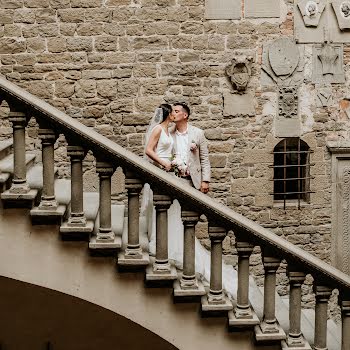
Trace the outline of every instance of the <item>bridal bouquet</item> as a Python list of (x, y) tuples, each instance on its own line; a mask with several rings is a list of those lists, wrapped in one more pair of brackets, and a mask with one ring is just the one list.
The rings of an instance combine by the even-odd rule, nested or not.
[(181, 158), (177, 157), (174, 155), (171, 161), (171, 165), (172, 167), (171, 171), (173, 171), (176, 176), (180, 177), (189, 175), (188, 168), (186, 164)]

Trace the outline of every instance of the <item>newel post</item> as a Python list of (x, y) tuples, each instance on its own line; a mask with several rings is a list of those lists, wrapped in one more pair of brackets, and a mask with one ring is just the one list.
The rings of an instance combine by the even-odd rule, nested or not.
[(108, 162), (103, 161), (97, 159), (96, 164), (96, 171), (99, 176), (99, 227), (96, 236), (90, 239), (89, 246), (90, 249), (102, 249), (113, 250), (121, 247), (121, 238), (116, 236), (112, 229), (111, 204), (111, 178), (115, 170), (113, 166)]
[(314, 349), (316, 350), (327, 350), (327, 320), (328, 302), (332, 292), (332, 289), (327, 286), (314, 284), (314, 290), (316, 298), (315, 313), (315, 326)]
[(55, 131), (40, 124), (40, 128), (38, 133), (42, 146), (42, 173), (43, 185), (41, 199), (39, 206), (31, 210), (31, 215), (33, 223), (42, 223), (55, 222), (60, 224), (66, 209), (63, 205), (59, 206), (55, 196), (55, 179), (54, 156), (54, 145), (57, 138)]
[(168, 255), (168, 210), (172, 202), (172, 200), (170, 196), (158, 193), (154, 190), (153, 198), (153, 202), (156, 209), (156, 255), (154, 263), (146, 269), (146, 281), (148, 282), (157, 284), (159, 282), (169, 283), (173, 284), (173, 281), (177, 279), (177, 272), (175, 267), (169, 262)]
[(236, 306), (233, 311), (230, 311), (229, 316), (229, 326), (233, 328), (237, 327), (240, 328), (246, 328), (253, 327), (260, 322), (249, 301), (249, 259), (254, 248), (254, 245), (248, 242), (242, 240), (236, 235), (236, 247), (238, 255), (238, 273), (237, 296), (237, 302)]
[[(18, 205), (28, 206), (32, 207), (33, 204), (38, 192), (36, 189), (30, 189), (27, 182), (27, 175), (25, 135), (25, 130), (28, 120), (26, 115), (23, 111), (15, 109), (12, 104), (10, 106), (9, 119), (12, 124), (13, 130), (13, 158), (14, 156), (12, 186), (6, 191), (1, 194), (1, 198), (5, 201), (5, 204), (15, 203)], [(34, 155), (31, 156), (35, 159)]]
[[(340, 293), (339, 299), (339, 303), (341, 308), (342, 318), (342, 341), (341, 350), (346, 350), (350, 349), (350, 302), (349, 295), (348, 293), (346, 298), (345, 296), (346, 293)], [(349, 291), (346, 292), (349, 293)]]
[(60, 228), (60, 232), (64, 238), (71, 239), (81, 238), (87, 240), (92, 232), (95, 224), (91, 221), (87, 221), (84, 211), (83, 194), (83, 166), (82, 162), (85, 157), (86, 153), (85, 149), (81, 146), (68, 144), (67, 153), (70, 158), (71, 164), (71, 212), (67, 222), (63, 223)]
[(276, 282), (276, 272), (280, 264), (280, 259), (273, 256), (267, 249), (263, 249), (263, 263), (265, 271), (264, 286), (264, 312), (263, 320), (260, 324), (255, 327), (255, 337), (257, 342), (262, 341), (270, 341), (272, 342), (286, 339), (286, 335), (281, 327), (278, 322), (275, 315), (275, 304)]
[(287, 275), (289, 279), (290, 289), (289, 296), (290, 294), (289, 303), (289, 330), (286, 341), (282, 341), (282, 349), (300, 349), (311, 350), (310, 346), (304, 337), (301, 330), (301, 317), (302, 305), (301, 307), (302, 297), (301, 288), (306, 276), (305, 272), (299, 271), (291, 266), (288, 266)]
[(125, 187), (128, 193), (128, 242), (124, 252), (120, 252), (118, 255), (118, 267), (139, 268), (143, 268), (149, 264), (149, 254), (142, 250), (140, 243), (140, 227), (139, 223), (140, 215), (139, 207), (140, 201), (140, 193), (143, 187), (143, 181), (134, 173), (130, 171), (126, 171), (125, 176)]
[(188, 210), (184, 210), (182, 205), (181, 215), (184, 228), (184, 235), (183, 258), (183, 272), (180, 278), (174, 282), (174, 296), (177, 300), (179, 296), (185, 298), (198, 297), (206, 294), (203, 283), (196, 278), (195, 265), (195, 227), (199, 220), (199, 214), (196, 212)]
[(214, 224), (209, 220), (208, 232), (211, 242), (211, 262), (210, 285), (209, 293), (207, 295), (202, 297), (202, 313), (209, 313), (211, 312), (216, 313), (226, 312), (232, 310), (233, 306), (227, 295), (224, 292), (222, 286), (222, 243), (227, 233), (226, 228), (218, 226)]

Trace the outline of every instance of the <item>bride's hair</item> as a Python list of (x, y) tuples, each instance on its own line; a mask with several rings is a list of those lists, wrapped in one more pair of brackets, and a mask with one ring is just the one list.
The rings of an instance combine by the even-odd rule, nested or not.
[(167, 117), (171, 114), (172, 110), (172, 106), (170, 104), (164, 103), (165, 104), (161, 104), (158, 108), (162, 109), (162, 116), (163, 118), (161, 122), (165, 120), (166, 120)]

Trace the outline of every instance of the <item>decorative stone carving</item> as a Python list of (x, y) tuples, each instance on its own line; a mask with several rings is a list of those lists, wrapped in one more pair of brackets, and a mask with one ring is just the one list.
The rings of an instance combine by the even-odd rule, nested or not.
[(334, 12), (336, 16), (337, 20), (340, 30), (350, 29), (350, 1), (338, 0), (334, 0), (332, 1), (331, 1)]
[(241, 0), (205, 0), (205, 19), (241, 19)]
[(280, 87), (279, 92), (279, 116), (281, 117), (290, 118), (294, 118), (298, 116), (298, 99), (297, 88), (295, 87)]
[(345, 83), (345, 77), (343, 69), (343, 45), (337, 45), (325, 44), (323, 45), (314, 45), (313, 50), (313, 68), (312, 83)]
[(245, 17), (248, 18), (279, 18), (280, 16), (280, 0), (268, 0), (270, 1), (262, 0), (245, 0), (244, 5)]
[[(303, 72), (304, 63), (297, 46), (290, 38), (280, 38), (269, 44), (264, 45), (262, 59), (262, 69), (276, 84), (285, 86), (290, 85), (297, 85), (302, 81), (303, 77), (302, 70)], [(263, 85), (269, 85), (266, 80), (266, 83), (262, 80)], [(299, 74), (294, 74), (298, 72)]]
[(317, 27), (319, 24), (321, 16), (324, 10), (326, 5), (326, 1), (324, 0), (300, 0), (297, 4), (299, 10), (302, 16), (305, 26), (310, 27)]
[(231, 63), (226, 69), (226, 73), (230, 79), (231, 82), (234, 89), (236, 89), (239, 93), (243, 93), (245, 91), (251, 76), (251, 68), (253, 60), (253, 57), (241, 56), (237, 56), (232, 59)]
[(298, 90), (297, 86), (282, 86), (279, 88), (278, 111), (278, 115), (275, 121), (275, 133), (277, 137), (296, 137), (300, 136), (300, 121), (298, 113)]
[(316, 101), (317, 107), (328, 107), (331, 97), (332, 91), (331, 87), (324, 87), (326, 86), (318, 88), (317, 95), (317, 99)]

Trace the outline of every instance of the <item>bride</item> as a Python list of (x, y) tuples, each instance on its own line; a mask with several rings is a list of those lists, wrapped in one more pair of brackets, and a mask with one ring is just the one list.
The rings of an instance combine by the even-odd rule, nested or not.
[[(172, 166), (170, 161), (173, 157), (173, 149), (174, 141), (168, 130), (169, 125), (174, 119), (171, 105), (167, 104), (161, 104), (156, 110), (146, 133), (145, 148), (145, 153), (149, 160), (166, 171), (170, 171)], [(174, 200), (168, 211), (168, 251), (169, 259), (173, 260), (176, 267), (182, 269), (183, 263), (183, 255), (184, 229), (181, 217), (181, 208), (178, 201)], [(153, 205), (153, 194), (148, 183), (144, 188), (141, 207), (141, 215), (145, 216), (147, 220), (149, 240), (149, 251), (151, 255), (155, 255), (156, 251), (156, 214)], [(195, 238), (195, 269), (206, 285), (210, 279), (210, 253), (202, 246), (197, 238)], [(237, 273), (231, 265), (227, 265), (223, 263), (223, 287), (232, 297), (236, 297)]]

